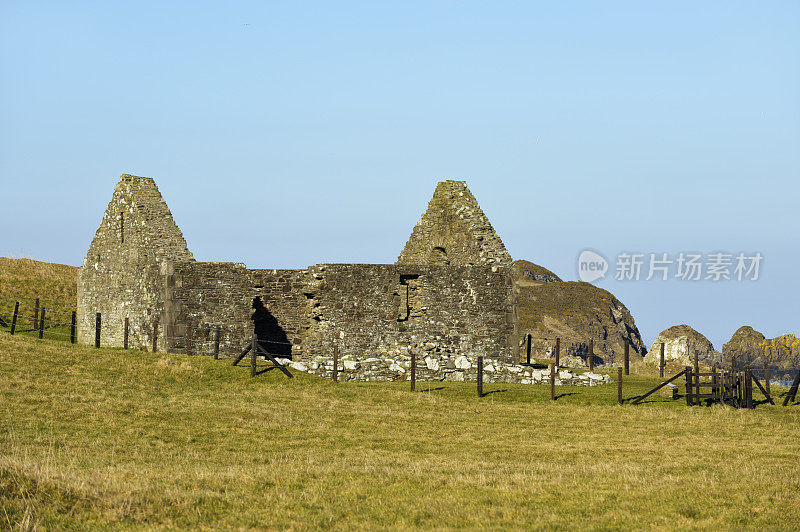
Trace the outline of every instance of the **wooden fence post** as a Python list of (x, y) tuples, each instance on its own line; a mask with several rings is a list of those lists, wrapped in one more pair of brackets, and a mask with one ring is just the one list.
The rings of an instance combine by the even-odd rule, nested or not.
[(623, 395), (622, 386), (623, 372), (623, 368), (618, 368), (618, 404), (621, 405), (623, 404)]
[(334, 382), (338, 382), (338, 344), (334, 344), (333, 367), (333, 380)]
[(158, 320), (156, 319), (153, 323), (152, 344), (152, 352), (155, 353), (157, 352), (158, 326)]
[(77, 312), (72, 310), (71, 315), (70, 338), (70, 344), (76, 344), (77, 328)]
[(793, 382), (788, 393), (785, 395), (784, 400), (782, 404), (784, 407), (788, 405), (790, 401), (794, 401), (799, 387), (800, 387), (800, 370), (799, 368), (798, 373)]
[(662, 342), (660, 348), (660, 360), (659, 364), (660, 372), (660, 378), (664, 378), (665, 364), (665, 344), (666, 343)]
[(410, 374), (411, 380), (411, 391), (413, 392), (415, 391), (416, 373), (416, 356), (413, 351), (411, 354), (411, 366), (410, 370), (411, 376)]
[(191, 321), (186, 324), (185, 340), (186, 350), (186, 354), (190, 356), (192, 353), (192, 330)]
[[(696, 396), (699, 400), (700, 392), (699, 361), (698, 354), (695, 350), (694, 357), (694, 368), (695, 378), (696, 392)], [(700, 404), (699, 401), (698, 399), (698, 404)]]
[(35, 301), (34, 311), (33, 324), (33, 328), (34, 330), (38, 330), (39, 326), (39, 310), (40, 302), (39, 298), (36, 298)]
[(560, 337), (556, 337), (555, 358), (555, 366), (558, 367), (560, 366)]
[(752, 374), (750, 366), (747, 366), (745, 370), (745, 392), (746, 398), (745, 400), (747, 409), (753, 409), (752, 390)]
[(256, 377), (256, 361), (258, 344), (257, 337), (254, 333), (252, 337), (251, 356), (251, 377)]
[(15, 334), (17, 320), (18, 316), (19, 306), (19, 302), (16, 302), (12, 319), (12, 322), (10, 330), (10, 334), (13, 335)]
[(478, 398), (483, 397), (483, 356), (478, 356), (477, 361), (477, 388)]
[(594, 344), (593, 339), (590, 339), (589, 344), (589, 370), (592, 371), (594, 370)]
[(218, 327), (215, 332), (214, 343), (214, 360), (218, 360), (219, 356), (220, 336), (220, 330)]
[(717, 366), (716, 361), (712, 366), (712, 394), (714, 397), (713, 399), (716, 401), (721, 401), (721, 397), (719, 391), (718, 383)]
[(128, 348), (129, 332), (129, 318), (127, 317), (125, 318), (124, 319), (124, 332), (123, 345), (123, 349), (127, 350)]
[(43, 339), (44, 328), (45, 318), (45, 309), (46, 308), (42, 307), (39, 321), (38, 336), (39, 340)]
[(630, 344), (628, 340), (626, 338), (625, 342), (624, 353), (624, 373), (625, 375), (629, 375), (629, 352)]
[(765, 362), (764, 367), (764, 373), (765, 387), (767, 394), (771, 397), (770, 379), (770, 375), (769, 366), (767, 362)]
[(102, 317), (100, 312), (96, 312), (95, 335), (95, 347), (98, 348), (100, 347)]
[(742, 372), (738, 370), (736, 374), (737, 390), (737, 408), (742, 408), (744, 397), (743, 388), (744, 380), (742, 377)]
[(527, 334), (526, 337), (526, 363), (529, 364), (531, 363), (531, 359), (532, 339), (531, 334)]
[(687, 406), (693, 406), (692, 389), (692, 370), (691, 366), (685, 366), (686, 386), (686, 398)]
[(550, 364), (550, 377), (549, 381), (550, 387), (550, 400), (555, 402), (555, 376), (556, 368), (555, 364)]

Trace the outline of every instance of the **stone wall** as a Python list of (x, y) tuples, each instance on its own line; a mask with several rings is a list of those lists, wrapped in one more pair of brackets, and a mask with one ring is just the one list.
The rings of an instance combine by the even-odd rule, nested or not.
[(137, 348), (149, 345), (153, 321), (163, 313), (164, 281), (162, 266), (165, 261), (194, 262), (193, 256), (187, 249), (186, 243), (153, 179), (123, 174), (120, 179), (79, 271), (77, 303), (78, 327), (78, 341), (89, 345), (94, 342), (95, 314), (100, 311), (103, 321), (101, 345), (121, 346), (123, 342), (124, 320), (127, 316), (130, 321), (129, 344)]
[[(338, 361), (338, 373), (337, 377), (339, 381), (373, 382), (390, 381), (410, 381), (411, 367), (411, 352), (407, 349), (399, 349), (396, 353), (365, 355), (343, 354)], [(475, 382), (477, 378), (477, 360), (472, 360), (465, 355), (429, 352), (423, 350), (416, 354), (416, 380), (420, 382), (452, 381), (461, 382), (466, 381)], [(497, 382), (527, 384), (549, 384), (550, 368), (536, 368), (519, 364), (512, 364), (496, 358), (484, 358), (484, 383)], [(333, 378), (334, 361), (332, 357), (326, 354), (310, 356), (308, 360), (298, 361), (278, 359), (294, 370), (306, 372), (326, 378)], [(612, 382), (611, 376), (590, 372), (579, 373), (569, 369), (561, 368), (556, 370), (555, 385), (577, 385), (592, 386)]]
[(447, 180), (438, 184), (426, 211), (415, 226), (410, 237), (397, 261), (398, 264), (473, 265), (511, 265), (511, 257), (486, 216), (464, 182)]
[(507, 268), (331, 264), (313, 266), (306, 270), (248, 270), (241, 263), (185, 263), (171, 265), (166, 280), (165, 331), (170, 351), (184, 350), (185, 325), (191, 322), (193, 329), (193, 352), (213, 353), (213, 330), (221, 328), (221, 354), (233, 355), (241, 351), (252, 334), (251, 309), (252, 297), (260, 296), (276, 320), (277, 330), (269, 351), (279, 354), (289, 354), (281, 348), (282, 342), (291, 343), (291, 352), (295, 360), (310, 361), (316, 356), (332, 356), (335, 344), (341, 353), (363, 357), (393, 355), (412, 349), (436, 355), (465, 356), (474, 362), (479, 354), (511, 362), (513, 358), (513, 318), (510, 311), (513, 285)]
[(241, 263), (185, 263), (174, 264), (166, 282), (170, 289), (166, 295), (165, 332), (168, 343), (165, 347), (172, 351), (182, 351), (185, 347), (185, 328), (188, 323), (197, 331), (193, 336), (193, 352), (200, 354), (213, 354), (214, 331), (220, 328), (220, 353), (224, 356), (232, 356), (241, 351), (248, 343), (253, 333), (253, 324), (250, 318), (253, 311), (251, 307), (253, 298), (261, 297), (267, 308), (276, 319), (272, 349), (279, 354), (299, 353), (303, 333), (307, 329), (306, 298), (303, 293), (306, 275), (305, 270), (249, 270)]
[(309, 285), (306, 291), (310, 325), (304, 344), (304, 358), (331, 354), (335, 343), (341, 354), (364, 356), (399, 353), (406, 349), (438, 354), (465, 355), (474, 361), (479, 354), (512, 362), (514, 349), (513, 282), (508, 268), (479, 266), (432, 266), (326, 264), (314, 266), (308, 269)]

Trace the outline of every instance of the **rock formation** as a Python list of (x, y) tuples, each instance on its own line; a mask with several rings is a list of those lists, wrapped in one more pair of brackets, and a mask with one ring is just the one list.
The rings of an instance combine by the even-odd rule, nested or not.
[(776, 370), (787, 369), (800, 366), (800, 340), (793, 335), (784, 335), (768, 340), (763, 334), (749, 326), (742, 326), (736, 331), (728, 342), (723, 345), (722, 353), (725, 363), (730, 364), (732, 360), (740, 367), (748, 365), (758, 368), (762, 368), (766, 365)]
[(609, 292), (588, 283), (578, 282), (563, 282), (552, 272), (527, 261), (516, 261), (514, 265), (515, 284), (518, 290), (518, 307), (520, 330), (523, 340), (526, 334), (532, 335), (534, 357), (550, 353), (556, 338), (561, 338), (562, 357), (572, 356), (584, 358), (588, 355), (589, 340), (593, 340), (597, 364), (621, 362), (625, 341), (631, 345), (630, 353), (632, 358), (644, 356), (646, 349), (634, 320), (628, 309)]
[(665, 363), (670, 364), (677, 364), (683, 366), (693, 365), (694, 361), (694, 353), (697, 352), (699, 362), (707, 364), (720, 361), (720, 356), (711, 343), (706, 337), (689, 326), (684, 324), (671, 327), (661, 332), (652, 345), (649, 352), (645, 357), (645, 362), (658, 366), (660, 360), (661, 344), (665, 343)]
[(563, 282), (556, 274), (541, 266), (525, 260), (515, 260), (513, 264), (515, 279), (518, 285), (536, 286), (543, 283), (556, 282)]

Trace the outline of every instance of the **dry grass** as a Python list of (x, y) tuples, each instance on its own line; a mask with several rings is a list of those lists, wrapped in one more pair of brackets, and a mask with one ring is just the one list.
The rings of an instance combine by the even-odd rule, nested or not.
[(43, 301), (71, 308), (75, 308), (77, 289), (77, 267), (37, 261), (29, 259), (15, 259), (0, 257), (0, 297), (4, 303), (18, 301), (30, 304), (38, 297)]
[(0, 257), (0, 332), (7, 330), (11, 322), (16, 301), (20, 303), (17, 327), (17, 331), (30, 331), (34, 327), (36, 312), (35, 299), (40, 298), (40, 307), (46, 307), (47, 323), (45, 336), (64, 339), (68, 338), (69, 329), (67, 325), (71, 319), (71, 312), (76, 309), (77, 289), (77, 267), (37, 261), (29, 259), (15, 259)]
[[(694, 407), (657, 399), (639, 406), (615, 406), (616, 387), (558, 388), (559, 402), (550, 404), (546, 386), (486, 385), (492, 393), (478, 400), (472, 383), (418, 383), (421, 392), (409, 393), (406, 384), (336, 384), (300, 374), (291, 381), (274, 371), (250, 380), (247, 370), (206, 358), (81, 347), (0, 334), (0, 528), (369, 528), (700, 529), (739, 528), (798, 529), (800, 521), (800, 406), (786, 408), (759, 406), (755, 411)], [(654, 383), (653, 377), (630, 377), (625, 394), (639, 393)]]

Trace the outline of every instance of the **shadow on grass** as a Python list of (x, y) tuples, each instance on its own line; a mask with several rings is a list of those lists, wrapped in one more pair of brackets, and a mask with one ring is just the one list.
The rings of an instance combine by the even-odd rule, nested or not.
[(557, 400), (564, 397), (575, 395), (579, 395), (579, 392), (567, 392), (556, 395), (555, 395), (554, 399)]
[(507, 389), (498, 389), (496, 390), (492, 390), (486, 391), (482, 393), (481, 397), (484, 397), (494, 393), (498, 393), (510, 391)]

